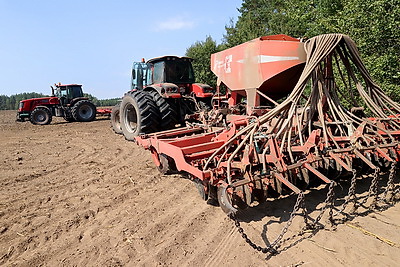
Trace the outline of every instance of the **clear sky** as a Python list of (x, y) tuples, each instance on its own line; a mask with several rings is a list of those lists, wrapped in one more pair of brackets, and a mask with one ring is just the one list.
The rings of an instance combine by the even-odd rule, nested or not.
[(50, 94), (50, 85), (58, 82), (83, 84), (84, 91), (102, 99), (120, 97), (129, 89), (132, 62), (164, 55), (184, 55), (188, 47), (198, 41), (203, 41), (209, 35), (220, 44), (225, 32), (225, 27), (231, 19), (237, 20), (239, 13), (236, 9), (241, 6), (242, 0), (80, 0), (0, 0), (0, 95), (9, 95), (25, 92), (37, 92)]

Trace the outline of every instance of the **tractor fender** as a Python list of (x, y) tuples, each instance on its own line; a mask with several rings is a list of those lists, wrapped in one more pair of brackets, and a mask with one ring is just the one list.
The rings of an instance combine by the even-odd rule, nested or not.
[(51, 111), (51, 106), (43, 105), (38, 105), (33, 108), (42, 108), (46, 109), (51, 112), (52, 110)]
[(157, 85), (151, 85), (153, 86), (149, 86), (145, 88), (144, 87), (144, 91), (149, 92), (155, 91), (156, 92), (162, 96), (162, 87)]
[(50, 105), (38, 105), (34, 106), (30, 112), (31, 113), (34, 109), (39, 108), (43, 108), (48, 110), (53, 117), (55, 114), (54, 105), (48, 104)]
[(195, 96), (199, 98), (212, 97), (214, 93), (214, 89), (210, 86), (206, 84), (199, 83), (195, 83), (191, 85), (191, 90), (194, 94)]
[(162, 83), (160, 84), (156, 84), (149, 86), (144, 89), (145, 91), (149, 91), (154, 90), (158, 92), (162, 97), (167, 98), (179, 98), (181, 97), (180, 90), (178, 86), (172, 83)]
[(85, 100), (89, 100), (89, 98), (87, 97), (79, 97), (72, 99), (69, 104), (70, 107), (74, 106), (78, 101)]

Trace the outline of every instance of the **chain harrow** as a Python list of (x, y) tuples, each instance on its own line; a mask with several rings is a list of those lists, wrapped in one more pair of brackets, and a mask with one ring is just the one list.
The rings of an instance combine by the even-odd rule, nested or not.
[[(263, 253), (267, 253), (276, 254), (277, 252), (278, 243), (279, 243), (287, 232), (292, 223), (293, 220), (295, 216), (300, 215), (296, 212), (301, 208), (302, 208), (304, 212), (305, 206), (304, 201), (305, 200), (304, 193), (301, 191), (298, 195), (297, 199), (292, 212), (291, 213), (289, 219), (279, 235), (278, 236), (271, 244), (266, 247), (262, 247), (258, 245), (257, 245), (248, 237), (246, 233), (244, 233), (244, 229), (240, 226), (240, 223), (235, 215), (232, 213), (228, 216), (234, 221), (235, 225), (237, 228), (242, 237), (250, 246), (256, 250), (260, 251)], [(308, 217), (303, 213), (304, 218)]]
[[(386, 203), (390, 203), (394, 201), (395, 191), (394, 192), (395, 186), (394, 180), (396, 163), (394, 160), (391, 164), (391, 168), (390, 169), (388, 178), (388, 182), (382, 197), (380, 200), (386, 202)], [(387, 199), (390, 192), (391, 194), (389, 198), (390, 199)]]
[[(295, 205), (286, 224), (274, 241), (265, 247), (256, 244), (250, 239), (241, 226), (236, 214), (232, 213), (228, 214), (229, 218), (233, 220), (238, 231), (246, 242), (254, 249), (265, 254), (269, 254), (274, 255), (279, 253), (278, 249), (284, 241), (282, 240), (292, 224), (294, 218), (297, 216), (303, 217), (305, 226), (299, 235), (301, 235), (303, 231), (321, 229), (325, 226), (319, 223), (326, 210), (329, 209), (329, 215), (328, 219), (332, 226), (335, 224), (334, 217), (340, 214), (346, 214), (344, 211), (349, 203), (353, 203), (354, 208), (351, 213), (355, 212), (359, 206), (364, 205), (372, 196), (373, 198), (369, 208), (370, 210), (376, 208), (377, 201), (385, 201), (385, 203), (393, 203), (396, 194), (400, 193), (400, 187), (396, 187), (394, 180), (396, 163), (395, 161), (391, 163), (388, 178), (388, 182), (381, 198), (379, 198), (378, 185), (380, 168), (376, 167), (372, 176), (371, 184), (368, 191), (368, 195), (359, 203), (356, 193), (356, 171), (352, 168), (352, 177), (348, 193), (345, 197), (345, 200), (340, 209), (335, 213), (333, 213), (335, 200), (335, 190), (336, 182), (332, 181), (329, 186), (326, 198), (323, 204), (324, 205), (317, 217), (310, 222), (309, 221), (309, 217), (305, 204), (305, 196), (303, 190), (298, 194)], [(386, 197), (390, 194), (389, 201)]]

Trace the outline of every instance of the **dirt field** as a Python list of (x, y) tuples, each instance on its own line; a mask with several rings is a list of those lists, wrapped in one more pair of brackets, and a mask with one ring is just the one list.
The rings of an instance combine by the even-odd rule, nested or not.
[[(155, 168), (148, 152), (112, 132), (108, 120), (99, 120), (89, 123), (66, 123), (56, 118), (50, 126), (35, 126), (29, 123), (15, 123), (15, 111), (0, 111), (0, 266), (155, 266), (159, 265), (184, 266), (398, 266), (400, 261), (400, 203), (381, 212), (370, 212), (334, 227), (330, 226), (325, 215), (320, 221), (328, 227), (314, 233), (307, 233), (302, 236), (297, 235), (303, 225), (300, 217), (295, 218), (278, 255), (267, 256), (254, 250), (241, 238), (232, 221), (227, 218), (219, 207), (210, 206), (201, 200), (193, 184), (177, 175), (163, 177)], [(276, 237), (287, 221), (295, 199), (291, 197), (269, 202), (246, 212), (240, 216), (241, 224), (248, 235), (258, 243), (265, 245), (267, 232), (269, 243)], [(307, 195), (307, 205), (309, 209), (322, 208), (316, 204), (325, 200), (326, 189), (318, 189)]]

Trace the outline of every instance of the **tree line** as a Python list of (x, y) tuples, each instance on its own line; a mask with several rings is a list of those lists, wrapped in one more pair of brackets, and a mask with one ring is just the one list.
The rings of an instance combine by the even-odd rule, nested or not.
[[(0, 95), (0, 110), (14, 110), (18, 109), (19, 102), (22, 100), (33, 98), (48, 97), (48, 95), (46, 95), (39, 93), (31, 92), (29, 93), (22, 93), (9, 96), (5, 95)], [(93, 95), (84, 93), (85, 97), (87, 97), (97, 106), (114, 106), (120, 99), (121, 98), (103, 99), (99, 99), (94, 96)]]
[(89, 98), (97, 107), (107, 107), (116, 105), (121, 99), (121, 98), (102, 99), (99, 99), (94, 96), (90, 94), (84, 93), (84, 96)]
[(400, 101), (400, 0), (243, 0), (236, 23), (232, 19), (226, 26), (222, 42), (218, 43), (209, 36), (203, 41), (197, 41), (186, 50), (186, 55), (195, 59), (193, 65), (198, 82), (206, 83), (215, 86), (216, 80), (210, 69), (210, 55), (214, 53), (264, 35), (284, 34), (298, 38), (310, 38), (317, 35), (328, 33), (342, 33), (350, 36), (357, 45), (365, 65), (376, 82), (396, 101)]

